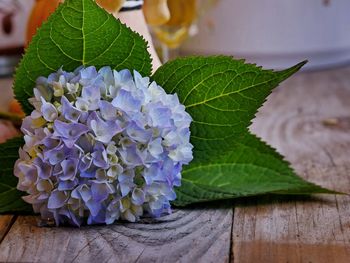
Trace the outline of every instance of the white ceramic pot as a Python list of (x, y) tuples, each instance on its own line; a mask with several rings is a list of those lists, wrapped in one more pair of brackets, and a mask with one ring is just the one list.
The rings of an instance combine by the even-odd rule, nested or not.
[(350, 62), (350, 0), (344, 0), (219, 0), (217, 5), (199, 22), (199, 34), (188, 41), (181, 50), (186, 54), (225, 54), (246, 59), (269, 68), (284, 68), (304, 59), (309, 59), (308, 69), (329, 67)]

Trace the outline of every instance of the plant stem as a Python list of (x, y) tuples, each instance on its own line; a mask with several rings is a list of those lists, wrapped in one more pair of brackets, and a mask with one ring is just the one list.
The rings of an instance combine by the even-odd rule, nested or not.
[(1, 112), (0, 110), (0, 119), (8, 120), (12, 122), (15, 126), (20, 126), (22, 123), (22, 118), (19, 116), (18, 115), (6, 112)]

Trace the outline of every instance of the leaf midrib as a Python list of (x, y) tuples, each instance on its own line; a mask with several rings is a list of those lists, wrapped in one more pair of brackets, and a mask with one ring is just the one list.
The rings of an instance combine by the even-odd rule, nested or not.
[(209, 99), (206, 99), (200, 102), (195, 103), (188, 105), (186, 105), (186, 109), (204, 104), (211, 101), (235, 94), (238, 94), (245, 91), (259, 86), (264, 85), (270, 82), (280, 79), (280, 77), (276, 77), (266, 81), (251, 85), (240, 90), (237, 90), (216, 96)]
[(83, 52), (82, 65), (87, 65), (85, 64), (86, 48), (86, 41), (85, 37), (86, 37), (84, 33), (85, 14), (85, 0), (82, 0), (82, 13), (83, 11), (82, 20), (82, 27), (81, 31), (82, 31), (83, 49)]
[[(213, 163), (215, 164), (201, 165), (195, 166), (195, 167), (184, 170), (182, 173), (183, 176), (188, 173), (190, 172), (194, 172), (198, 170), (205, 169), (215, 168), (219, 167), (232, 166), (239, 166), (243, 167), (246, 166), (250, 167), (257, 168), (264, 170), (279, 174), (283, 175), (282, 179), (283, 178), (287, 177), (290, 178), (294, 178), (292, 179), (296, 178), (288, 173), (282, 173), (272, 168), (254, 164), (250, 163)], [(203, 178), (203, 174), (202, 176), (198, 177), (198, 179), (202, 179)], [(301, 180), (299, 181), (303, 181), (302, 177)], [(190, 181), (193, 182), (198, 182), (196, 181)]]

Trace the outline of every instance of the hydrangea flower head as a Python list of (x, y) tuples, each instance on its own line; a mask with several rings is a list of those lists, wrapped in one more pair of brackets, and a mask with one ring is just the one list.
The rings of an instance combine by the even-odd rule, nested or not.
[(149, 78), (144, 78), (136, 71), (123, 70), (119, 72), (103, 66), (98, 72), (95, 67), (80, 68), (71, 73), (60, 70), (47, 78), (41, 77), (37, 80), (34, 92), (35, 97), (29, 100), (35, 109), (32, 114), (24, 119), (21, 129), (24, 134), (25, 144), (20, 151), (20, 157), (15, 166), (15, 175), (19, 178), (18, 189), (28, 193), (24, 200), (33, 205), (34, 211), (41, 214), (43, 219), (54, 218), (57, 224), (68, 223), (80, 226), (87, 217), (87, 224), (105, 223), (110, 224), (119, 219), (134, 222), (145, 213), (157, 217), (165, 212), (170, 213), (170, 202), (176, 198), (174, 187), (180, 186), (182, 166), (189, 163), (193, 159), (189, 127), (192, 119), (179, 102), (177, 95), (170, 95), (154, 82), (150, 83)]

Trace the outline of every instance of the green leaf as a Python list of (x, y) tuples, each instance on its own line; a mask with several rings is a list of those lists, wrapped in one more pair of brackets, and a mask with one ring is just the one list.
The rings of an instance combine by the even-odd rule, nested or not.
[(16, 97), (20, 102), (27, 115), (32, 111), (32, 107), (28, 102), (28, 98), (32, 97), (36, 79), (40, 76), (47, 76), (51, 73), (56, 71), (61, 67), (67, 71), (72, 71), (76, 68), (82, 65), (86, 66), (93, 65), (99, 68), (107, 65), (117, 70), (125, 69), (136, 70), (146, 76), (150, 76), (152, 68), (150, 55), (147, 50), (147, 42), (139, 35), (122, 24), (111, 15), (101, 8), (92, 0), (66, 0), (49, 18), (47, 22), (42, 25), (27, 50), (16, 72), (14, 90)]
[(0, 145), (0, 213), (15, 212), (28, 212), (32, 211), (31, 206), (24, 202), (21, 197), (23, 193), (17, 190), (16, 187), (18, 179), (13, 175), (14, 164), (19, 157), (18, 152), (19, 148), (24, 144), (23, 138), (19, 137), (10, 140)]
[(182, 173), (182, 186), (176, 190), (177, 194), (177, 198), (174, 204), (180, 206), (186, 205), (192, 203), (249, 196), (264, 194), (296, 194), (329, 193), (336, 193), (308, 182), (297, 176), (286, 161), (273, 149), (253, 135), (247, 133), (242, 137), (238, 138), (232, 150), (228, 152), (216, 153), (207, 152), (207, 157), (210, 161), (201, 163), (197, 162), (190, 166), (186, 167)]
[(182, 174), (183, 178), (181, 187), (177, 189), (178, 197), (174, 204), (183, 205), (198, 202), (270, 193), (288, 194), (335, 193), (328, 190), (307, 182), (296, 175), (285, 160), (273, 149), (248, 132), (248, 128), (258, 109), (264, 102), (273, 89), (281, 82), (299, 70), (306, 62), (301, 63), (286, 70), (276, 72), (271, 70), (266, 70), (251, 64), (247, 64), (242, 60), (235, 60), (229, 57), (219, 56), (215, 57), (195, 57), (178, 59), (161, 66), (152, 78), (169, 93), (177, 93), (181, 103), (186, 106), (186, 111), (192, 116), (193, 120), (191, 127), (191, 142), (194, 146), (194, 159), (190, 165), (184, 168)]
[(254, 65), (244, 63), (244, 60), (235, 60), (230, 57), (219, 56), (217, 57), (193, 57), (181, 59), (177, 59), (160, 67), (152, 78), (169, 93), (177, 93), (182, 104), (186, 105), (186, 111), (193, 117), (193, 123), (191, 127), (191, 141), (195, 148), (195, 160), (200, 161), (204, 152), (209, 151), (218, 150), (221, 151), (231, 149), (240, 134), (247, 132), (247, 128), (250, 124), (256, 113), (258, 108), (262, 105), (266, 98), (278, 84), (299, 70), (306, 62), (303, 62), (289, 69), (278, 72), (263, 69)]

